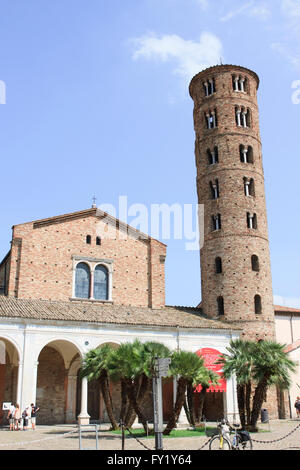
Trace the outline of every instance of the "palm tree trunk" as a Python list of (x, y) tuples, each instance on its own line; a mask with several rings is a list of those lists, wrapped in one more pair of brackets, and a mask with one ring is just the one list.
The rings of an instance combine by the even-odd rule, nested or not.
[(143, 425), (145, 431), (148, 435), (148, 427), (146, 419), (140, 408), (137, 401), (136, 392), (136, 388), (134, 383), (132, 383), (131, 379), (126, 379), (126, 383), (127, 387), (128, 395), (130, 401), (136, 414)]
[(246, 424), (245, 405), (245, 385), (237, 384), (237, 395), (239, 414), (241, 423), (241, 427), (244, 429)]
[(199, 395), (198, 412), (197, 410), (198, 418), (199, 423), (201, 423), (201, 419), (202, 419), (204, 403), (208, 387), (207, 385), (207, 387), (203, 385), (202, 384), (202, 388)]
[(135, 420), (137, 415), (131, 402), (130, 400), (127, 409), (127, 411), (125, 417), (125, 425), (129, 428), (131, 428)]
[(194, 396), (194, 388), (191, 382), (187, 386), (187, 401), (189, 413), (189, 422), (191, 426), (195, 426), (195, 420), (196, 422), (195, 415)]
[(121, 402), (120, 417), (120, 421), (124, 422), (126, 414), (127, 403), (128, 399), (127, 392), (127, 387), (126, 383), (122, 378), (121, 380)]
[(245, 402), (246, 410), (246, 426), (248, 426), (250, 425), (251, 413), (251, 396), (252, 386), (250, 380), (246, 385), (246, 399), (245, 397), (246, 404)]
[(113, 412), (111, 396), (109, 390), (108, 382), (107, 378), (104, 373), (100, 378), (100, 387), (105, 405), (106, 407), (107, 413), (110, 420), (111, 424), (113, 430), (117, 430), (119, 427)]
[(186, 380), (180, 377), (178, 380), (177, 390), (176, 397), (176, 401), (174, 407), (174, 409), (171, 415), (167, 425), (163, 433), (165, 435), (169, 435), (172, 430), (176, 425), (183, 405), (185, 401), (185, 394), (187, 385)]
[(262, 406), (266, 396), (266, 392), (268, 384), (269, 374), (267, 374), (260, 380), (256, 388), (254, 393), (252, 410), (250, 422), (250, 430), (255, 431), (257, 431), (257, 423)]
[[(142, 405), (141, 404), (145, 396), (145, 395), (149, 389), (150, 382), (147, 376), (143, 375), (141, 382), (137, 382), (139, 383), (135, 385), (135, 391), (138, 387), (138, 393), (136, 397), (137, 402), (140, 407)], [(129, 402), (129, 403), (125, 417), (125, 423), (127, 427), (131, 428), (135, 420), (137, 415), (131, 402)]]

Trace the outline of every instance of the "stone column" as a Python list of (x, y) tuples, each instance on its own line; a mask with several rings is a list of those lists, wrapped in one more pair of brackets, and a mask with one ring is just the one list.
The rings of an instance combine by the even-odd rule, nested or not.
[(87, 410), (88, 390), (88, 382), (86, 377), (85, 376), (82, 380), (81, 389), (81, 411), (78, 417), (78, 424), (84, 425), (89, 424), (89, 421), (90, 417), (88, 414)]
[(17, 390), (16, 403), (20, 404), (21, 406), (22, 396), (22, 386), (23, 368), (23, 363), (21, 362), (19, 362), (18, 367), (18, 371), (17, 386)]
[(69, 375), (68, 378), (67, 396), (66, 417), (66, 422), (68, 423), (72, 423), (77, 420), (76, 419), (76, 400), (77, 380), (77, 376)]

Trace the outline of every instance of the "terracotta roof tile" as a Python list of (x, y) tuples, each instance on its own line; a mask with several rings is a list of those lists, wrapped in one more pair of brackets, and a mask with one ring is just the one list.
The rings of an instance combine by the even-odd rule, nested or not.
[(119, 306), (97, 302), (75, 301), (59, 301), (24, 299), (17, 299), (10, 297), (0, 296), (0, 317), (5, 318), (16, 318), (36, 320), (68, 321), (96, 323), (101, 324), (115, 324), (148, 326), (175, 327), (201, 329), (216, 329), (239, 330), (241, 329), (223, 320), (217, 320), (209, 319), (202, 314), (201, 309), (190, 307), (177, 307), (167, 306), (161, 309), (154, 309), (143, 307)]

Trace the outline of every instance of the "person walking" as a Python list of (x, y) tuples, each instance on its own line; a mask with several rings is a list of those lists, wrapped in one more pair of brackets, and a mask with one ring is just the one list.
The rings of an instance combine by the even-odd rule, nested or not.
[(15, 430), (19, 430), (20, 428), (21, 414), (20, 408), (19, 404), (16, 404), (16, 407), (14, 413), (14, 428)]
[(23, 429), (25, 432), (28, 428), (29, 416), (29, 406), (27, 406), (23, 412), (22, 414), (23, 422)]
[(297, 397), (294, 405), (296, 409), (297, 417), (300, 418), (300, 398), (298, 395)]
[(15, 408), (14, 404), (11, 404), (9, 410), (7, 417), (7, 418), (9, 421), (9, 427), (10, 431), (13, 431), (14, 429), (14, 418)]
[(31, 404), (31, 418), (32, 430), (35, 430), (36, 426), (36, 416), (37, 412), (41, 409), (40, 408), (36, 406), (32, 403)]

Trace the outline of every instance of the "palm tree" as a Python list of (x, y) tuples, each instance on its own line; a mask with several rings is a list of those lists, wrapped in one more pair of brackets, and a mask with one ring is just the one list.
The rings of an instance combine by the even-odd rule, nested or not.
[(176, 399), (172, 415), (171, 415), (163, 434), (168, 436), (172, 430), (176, 425), (182, 408), (185, 402), (185, 395), (188, 385), (195, 382), (197, 377), (204, 366), (204, 359), (191, 352), (181, 351), (177, 351), (172, 354), (172, 361), (170, 367), (170, 374), (174, 376), (178, 377)]
[(228, 350), (229, 354), (223, 354), (217, 362), (223, 365), (223, 376), (227, 379), (235, 374), (237, 382), (237, 396), (240, 419), (242, 428), (244, 428), (250, 424), (250, 413), (251, 385), (255, 352), (255, 347), (257, 343), (238, 339), (234, 341), (231, 341)]
[(142, 403), (146, 393), (150, 390), (151, 382), (154, 372), (154, 365), (156, 357), (169, 357), (171, 353), (169, 349), (161, 343), (152, 342), (141, 343), (138, 339), (131, 343), (123, 343), (115, 353), (111, 357), (108, 365), (109, 369), (109, 373), (113, 380), (121, 380), (122, 402), (120, 417), (129, 428), (133, 423), (137, 414), (146, 432), (149, 432), (147, 422), (142, 410)]
[[(250, 341), (235, 340), (230, 342), (229, 355), (222, 355), (220, 361), (223, 365), (223, 374), (226, 379), (235, 374), (237, 381), (237, 391), (238, 401), (241, 423), (243, 427), (247, 427), (253, 431), (257, 431), (257, 421), (269, 386), (276, 385), (282, 389), (290, 387), (290, 373), (295, 371), (295, 363), (289, 359), (287, 354), (284, 351), (285, 346), (273, 341), (262, 341), (258, 342)], [(252, 392), (252, 388), (254, 388), (254, 393), (252, 401), (252, 409), (250, 401)]]
[(286, 346), (273, 341), (262, 341), (257, 344), (257, 353), (255, 356), (255, 361), (253, 375), (257, 384), (254, 395), (253, 400), (250, 424), (252, 430), (257, 430), (257, 422), (264, 400), (265, 402), (267, 390), (270, 385), (276, 385), (283, 389), (288, 389), (291, 384), (290, 374), (295, 372), (296, 368), (296, 363), (289, 358), (287, 353), (284, 350)]
[(201, 389), (200, 394), (197, 413), (198, 419), (198, 423), (200, 423), (203, 412), (203, 408), (206, 395), (207, 391), (211, 385), (218, 385), (219, 383), (219, 375), (214, 372), (204, 367), (199, 371), (199, 374), (195, 379), (194, 387), (196, 385), (201, 385)]
[(85, 355), (83, 359), (82, 368), (80, 374), (81, 377), (86, 377), (90, 381), (95, 380), (99, 380), (100, 388), (106, 408), (108, 416), (110, 420), (112, 428), (114, 430), (118, 429), (118, 424), (114, 415), (112, 402), (112, 398), (110, 392), (109, 387), (108, 364), (111, 356), (114, 350), (112, 348), (109, 344), (104, 344), (98, 348), (91, 350), (87, 353)]
[[(134, 411), (143, 425), (146, 432), (148, 432), (148, 427), (146, 419), (139, 404), (138, 396), (142, 385), (146, 388), (148, 387), (142, 382), (147, 382), (146, 365), (143, 360), (144, 352), (144, 345), (138, 340), (136, 340), (132, 343), (123, 343), (110, 357), (108, 366), (109, 370), (109, 373), (113, 380), (121, 380), (122, 396), (122, 414), (121, 418), (125, 420), (125, 423), (132, 419), (132, 411)], [(125, 399), (127, 404), (127, 397), (129, 401), (129, 409), (126, 414)]]

